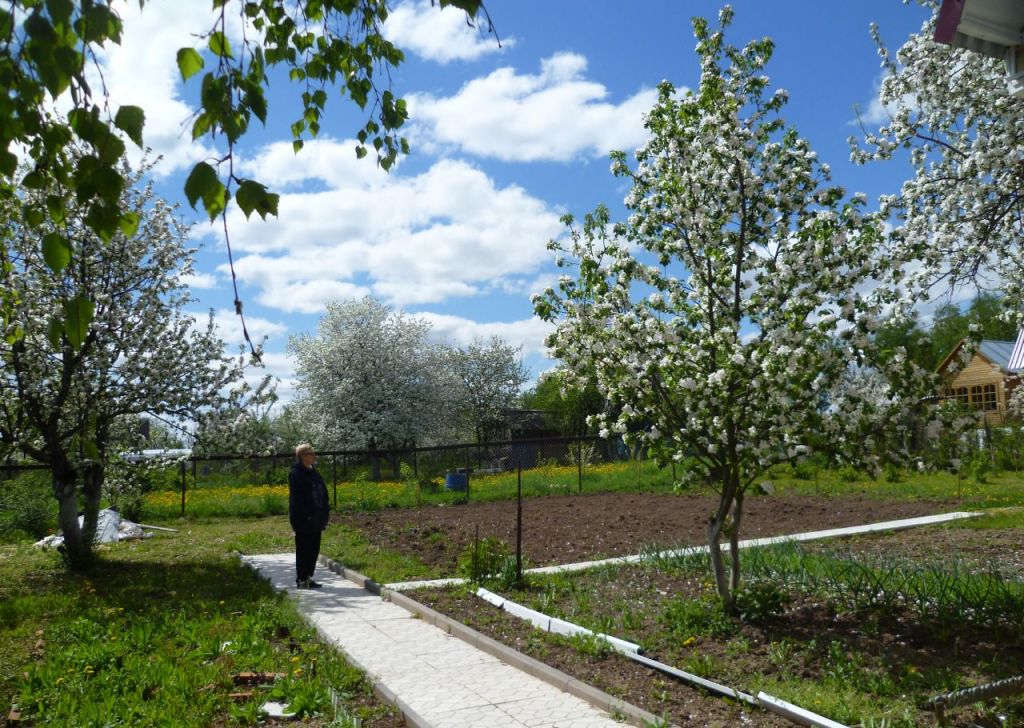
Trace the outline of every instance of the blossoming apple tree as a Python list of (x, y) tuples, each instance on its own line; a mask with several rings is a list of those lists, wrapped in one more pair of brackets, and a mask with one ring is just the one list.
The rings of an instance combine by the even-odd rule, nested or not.
[(925, 295), (964, 285), (999, 290), (1019, 322), (1024, 316), (1024, 270), (1019, 249), (1024, 235), (1024, 101), (1009, 94), (1005, 62), (935, 42), (933, 37), (939, 4), (933, 0), (918, 0), (933, 10), (933, 16), (892, 55), (876, 27), (871, 28), (885, 69), (879, 99), (889, 118), (878, 130), (866, 132), (863, 141), (851, 136), (852, 159), (859, 163), (902, 160), (909, 164), (909, 176), (898, 194), (881, 197), (880, 212), (897, 223), (887, 255), (903, 264), (892, 268), (902, 280), (908, 306)]
[(646, 123), (650, 136), (631, 168), (624, 153), (613, 153), (612, 172), (633, 183), (624, 203), (631, 213), (627, 221), (613, 224), (606, 207), (585, 216), (581, 228), (567, 215), (568, 239), (551, 243), (560, 264), (577, 272), (533, 300), (538, 315), (558, 324), (548, 343), (572, 375), (593, 379), (611, 404), (597, 419), (605, 436), (616, 433), (648, 445), (657, 457), (692, 464), (691, 475), (713, 485), (720, 497), (706, 524), (716, 586), (726, 611), (735, 612), (740, 573), (738, 543), (746, 491), (770, 466), (804, 457), (813, 439), (827, 438), (837, 451), (852, 460), (872, 450), (872, 428), (892, 418), (894, 401), (849, 385), (850, 369), (871, 364), (871, 329), (876, 325), (880, 301), (863, 293), (878, 263), (874, 254), (882, 236), (880, 220), (863, 212), (863, 197), (847, 198), (842, 189), (828, 185), (829, 170), (781, 115), (787, 96), (783, 90), (771, 91), (763, 70), (774, 49), (770, 38), (737, 49), (723, 39), (733, 11), (725, 8), (716, 31), (702, 18), (693, 20), (701, 71), (698, 87), (689, 92), (664, 81)]
[[(226, 400), (226, 391), (241, 386), (244, 360), (227, 357), (211, 317), (204, 327), (186, 309), (191, 300), (181, 276), (191, 272), (193, 251), (184, 247), (187, 232), (170, 207), (145, 188), (131, 186), (122, 193), (120, 206), (138, 220), (138, 226), (104, 241), (84, 222), (88, 206), (70, 204), (62, 213), (60, 235), (74, 242), (74, 255), (39, 243), (35, 228), (21, 224), (22, 212), (38, 202), (35, 192), (25, 192), (25, 199), (7, 198), (0, 209), (5, 222), (6, 254), (0, 273), (0, 288), (10, 293), (14, 314), (0, 335), (0, 451), (14, 451), (49, 466), (69, 565), (79, 568), (90, 561), (106, 466), (116, 454), (115, 431), (120, 420), (146, 414), (187, 419)], [(84, 305), (90, 316), (80, 317), (73, 312)], [(80, 501), (84, 508), (83, 526), (78, 519)], [(141, 175), (124, 174), (135, 184)]]

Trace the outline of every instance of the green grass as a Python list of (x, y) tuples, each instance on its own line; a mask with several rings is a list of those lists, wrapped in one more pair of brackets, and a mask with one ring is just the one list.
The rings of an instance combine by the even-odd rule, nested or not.
[[(291, 541), (286, 522), (263, 521), (204, 523), (183, 521), (181, 533), (159, 535), (150, 540), (103, 547), (96, 567), (81, 575), (64, 571), (56, 555), (26, 546), (5, 546), (0, 551), (0, 654), (0, 705), (19, 704), (23, 719), (38, 725), (104, 726), (108, 725), (165, 726), (252, 725), (258, 720), (257, 706), (268, 697), (280, 697), (307, 716), (300, 724), (321, 725), (335, 717), (330, 690), (349, 697), (352, 715), (370, 718), (386, 709), (371, 702), (367, 682), (303, 623), (291, 602), (228, 553), (234, 548), (278, 550)], [(248, 670), (286, 673), (273, 690), (239, 703), (230, 699), (232, 673)]]
[(1024, 506), (1024, 473), (1008, 471), (990, 474), (983, 484), (970, 477), (943, 472), (924, 473), (912, 472), (900, 472), (896, 481), (881, 477), (874, 479), (863, 473), (852, 472), (847, 469), (828, 469), (809, 467), (802, 473), (805, 477), (797, 477), (790, 466), (777, 466), (762, 479), (772, 481), (779, 494), (830, 496), (863, 495), (885, 499), (912, 500), (940, 500), (953, 502), (963, 508), (995, 508), (1013, 506)]

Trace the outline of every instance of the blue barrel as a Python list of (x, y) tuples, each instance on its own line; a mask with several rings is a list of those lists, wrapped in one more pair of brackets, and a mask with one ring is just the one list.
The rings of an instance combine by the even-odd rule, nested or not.
[(445, 478), (445, 489), (451, 491), (465, 492), (468, 488), (468, 474), (464, 472), (447, 472)]

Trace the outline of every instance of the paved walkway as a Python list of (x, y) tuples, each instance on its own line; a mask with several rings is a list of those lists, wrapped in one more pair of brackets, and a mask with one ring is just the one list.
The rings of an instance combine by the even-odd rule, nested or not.
[(319, 566), (315, 578), (325, 586), (318, 590), (295, 590), (293, 553), (246, 556), (242, 560), (254, 568), (278, 589), (287, 590), (303, 613), (325, 638), (388, 693), (395, 695), (410, 724), (445, 728), (602, 728), (623, 725), (592, 705), (512, 666), (369, 592), (358, 585)]

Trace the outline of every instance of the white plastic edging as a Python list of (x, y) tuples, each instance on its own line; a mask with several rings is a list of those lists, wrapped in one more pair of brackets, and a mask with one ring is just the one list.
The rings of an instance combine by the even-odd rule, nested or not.
[(420, 580), (401, 582), (386, 583), (383, 587), (396, 591), (400, 591), (413, 590), (421, 588), (438, 588), (465, 584), (469, 581), (464, 578), (444, 578), (446, 579), (426, 580)]
[(626, 654), (629, 658), (647, 666), (699, 686), (711, 692), (738, 700), (753, 705), (758, 705), (757, 700), (752, 696), (746, 693), (671, 666), (638, 654)]
[[(739, 548), (759, 547), (790, 542), (799, 542), (870, 533), (881, 531), (899, 530), (924, 525), (930, 525), (985, 515), (979, 512), (952, 512), (942, 514), (889, 521), (863, 525), (745, 540), (738, 543)], [(601, 560), (526, 569), (526, 573), (559, 573), (581, 571), (609, 565), (622, 565), (644, 561), (644, 555), (632, 555)], [(702, 545), (658, 552), (655, 557), (675, 557), (708, 552), (708, 545)], [(729, 544), (722, 544), (723, 550), (729, 550)]]
[(578, 634), (592, 635), (607, 642), (617, 651), (627, 654), (637, 654), (641, 649), (640, 645), (619, 638), (595, 632), (579, 625), (555, 617), (551, 617), (504, 598), (481, 587), (476, 592), (477, 596), (513, 615), (531, 623), (536, 627), (545, 631), (566, 636), (572, 636)]
[(505, 599), (499, 595), (482, 588), (478, 588), (476, 595), (485, 601), (500, 609), (501, 609), (505, 601)]
[(812, 726), (816, 728), (848, 728), (843, 724), (839, 723), (760, 691), (756, 697), (757, 702), (771, 712), (778, 714), (792, 721), (802, 725)]

